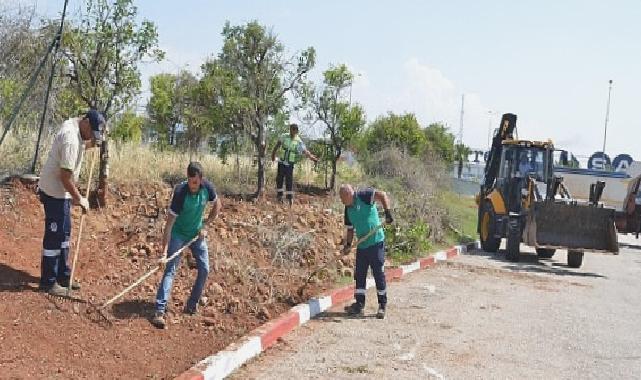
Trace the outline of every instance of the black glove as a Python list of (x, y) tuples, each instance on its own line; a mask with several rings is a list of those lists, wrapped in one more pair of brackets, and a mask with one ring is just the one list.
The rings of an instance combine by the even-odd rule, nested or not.
[(352, 243), (350, 242), (349, 244), (345, 244), (343, 248), (342, 253), (344, 255), (346, 255), (350, 253), (352, 247)]
[(387, 224), (391, 224), (394, 222), (394, 218), (393, 218), (390, 210), (388, 209), (386, 209), (384, 210), (385, 214), (385, 220)]

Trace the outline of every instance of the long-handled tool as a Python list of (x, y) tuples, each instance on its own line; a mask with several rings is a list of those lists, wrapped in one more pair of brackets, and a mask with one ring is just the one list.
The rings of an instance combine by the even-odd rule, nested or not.
[(104, 309), (125, 295), (152, 275), (163, 267), (167, 263), (174, 259), (184, 251), (188, 247), (193, 243), (199, 239), (199, 235), (198, 235), (187, 243), (181, 248), (168, 257), (158, 260), (158, 265), (154, 268), (150, 270), (120, 292), (104, 303), (99, 309), (100, 312), (103, 317), (108, 320), (109, 318), (102, 313)]
[[(70, 297), (73, 285), (73, 279), (77, 261), (80, 254), (80, 246), (86, 213), (83, 211), (80, 218), (78, 232), (77, 240), (76, 241), (75, 252), (70, 275), (69, 284), (67, 290), (67, 296)], [(92, 156), (91, 163), (85, 196), (88, 200), (92, 181), (93, 170), (95, 165), (96, 155), (95, 150)]]
[[(329, 262), (322, 266), (317, 269), (310, 274), (304, 284), (300, 287), (298, 292), (301, 297), (305, 289), (314, 277), (327, 268), (333, 261), (329, 261)], [(356, 247), (374, 235), (377, 231), (386, 225), (382, 223), (372, 229), (365, 235), (358, 239), (356, 243), (351, 247)]]
[(379, 229), (383, 228), (385, 224), (383, 223), (379, 224), (379, 225), (372, 229), (365, 235), (357, 240), (356, 244), (353, 245), (353, 247), (356, 247), (368, 239), (376, 233)]

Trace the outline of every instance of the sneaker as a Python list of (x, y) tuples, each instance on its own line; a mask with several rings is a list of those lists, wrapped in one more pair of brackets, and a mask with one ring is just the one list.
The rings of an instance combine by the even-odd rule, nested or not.
[(345, 311), (346, 311), (348, 315), (355, 316), (363, 316), (364, 314), (364, 305), (359, 302), (355, 302), (349, 306), (345, 307)]
[(183, 310), (183, 312), (184, 314), (193, 315), (197, 314), (198, 310), (198, 309), (197, 305), (193, 307), (186, 305)]
[(151, 320), (152, 325), (160, 329), (165, 329), (166, 327), (165, 314), (162, 312), (157, 312), (159, 311), (155, 312), (154, 316)]
[(378, 310), (376, 314), (376, 318), (379, 319), (384, 319), (385, 317), (385, 308), (383, 306), (379, 306)]
[(53, 283), (55, 284), (47, 291), (49, 295), (60, 297), (63, 297), (68, 295), (68, 288), (62, 286), (57, 283)]

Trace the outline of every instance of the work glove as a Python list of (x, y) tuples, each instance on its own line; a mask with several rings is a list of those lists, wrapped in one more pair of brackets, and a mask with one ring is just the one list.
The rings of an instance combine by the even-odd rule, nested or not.
[(345, 255), (349, 254), (351, 250), (352, 246), (351, 242), (350, 244), (345, 244), (342, 250), (342, 254)]
[(386, 209), (384, 210), (385, 214), (385, 220), (387, 224), (391, 224), (394, 222), (394, 218), (393, 218), (390, 210), (388, 209)]
[(167, 244), (163, 244), (162, 256), (161, 257), (158, 261), (158, 266), (162, 269), (164, 269), (168, 261), (167, 253), (168, 249), (168, 245)]
[(78, 204), (82, 209), (83, 213), (87, 213), (89, 209), (90, 208), (88, 199), (82, 196), (78, 202)]

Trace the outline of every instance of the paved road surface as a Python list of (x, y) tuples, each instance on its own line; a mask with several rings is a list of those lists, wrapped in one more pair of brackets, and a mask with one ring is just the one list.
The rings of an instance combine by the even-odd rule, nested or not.
[[(520, 263), (506, 262), (501, 255), (492, 256), (481, 252), (473, 252), (437, 268), (415, 273), (391, 285), (388, 318), (382, 322), (373, 318), (347, 319), (337, 310), (309, 323), (286, 337), (279, 345), (237, 372), (233, 378), (279, 379), (308, 378), (483, 379), (637, 379), (641, 378), (641, 246), (641, 241), (621, 236), (621, 240), (633, 245), (623, 247), (620, 255), (586, 254), (582, 269), (571, 269), (566, 266), (566, 252), (558, 252), (553, 259), (537, 261), (531, 254), (522, 255)], [(375, 295), (368, 294), (368, 313), (375, 313)]]

